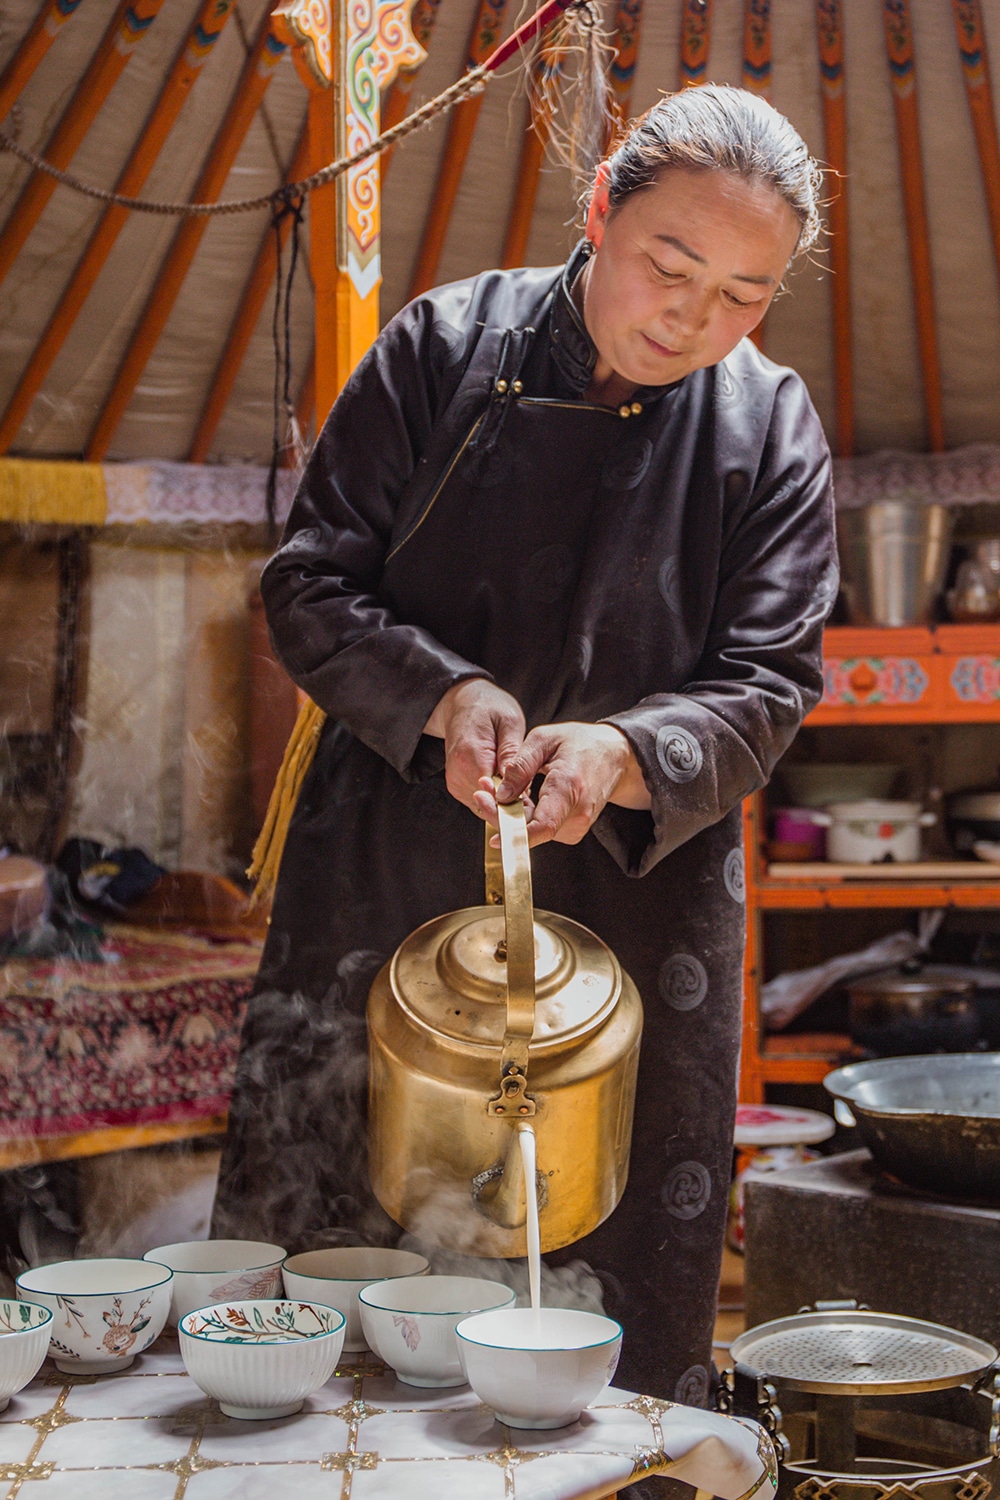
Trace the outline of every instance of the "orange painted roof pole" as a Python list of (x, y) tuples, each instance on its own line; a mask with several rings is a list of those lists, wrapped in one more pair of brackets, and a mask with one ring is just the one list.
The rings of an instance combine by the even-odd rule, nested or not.
[[(188, 462), (201, 463), (205, 461), (247, 351), (253, 333), (276, 275), (277, 257), (274, 228), (268, 225), (228, 333), (223, 352), (210, 383), (208, 397), (188, 454)], [(303, 177), (309, 172), (310, 156), (307, 126), (303, 132), (285, 179), (291, 182)], [(285, 216), (278, 227), (283, 246), (291, 233), (292, 219)]]
[(941, 370), (922, 162), (913, 35), (909, 0), (882, 0), (886, 44), (895, 105), (902, 188), (909, 247), (917, 338), (923, 382), (925, 419), (929, 449), (935, 453), (945, 450)]
[[(105, 210), (17, 386), (0, 425), (0, 453), (6, 453), (16, 439), (22, 423), (76, 319), (128, 217), (128, 210), (113, 206)], [(234, 7), (235, 0), (207, 0), (182, 44), (137, 144), (116, 185), (116, 191), (127, 196), (138, 196), (188, 96), (192, 87)]]
[(63, 25), (71, 19), (78, 9), (83, 0), (43, 0), (43, 4), (24, 38), (0, 76), (0, 120), (5, 117), (49, 49)]
[[(104, 458), (137, 384), (163, 330), (209, 222), (207, 216), (183, 220), (172, 243), (86, 449), (86, 459), (96, 462)], [(266, 15), (253, 49), (244, 66), (227, 111), (193, 191), (190, 201), (211, 202), (217, 200), (273, 74), (275, 65), (288, 48), (275, 36), (270, 18)]]
[[(413, 88), (421, 67), (402, 69), (386, 92), (380, 114), (380, 129), (384, 132), (399, 123), (407, 113)], [(410, 17), (410, 30), (417, 43), (427, 52), (442, 0), (415, 0)], [(381, 180), (383, 184), (395, 149), (391, 147), (380, 156)]]
[(830, 257), (836, 426), (836, 445), (839, 456), (851, 456), (855, 446), (852, 306), (851, 301), (849, 224), (847, 186), (848, 157), (843, 15), (839, 0), (817, 0), (816, 10), (822, 92), (826, 160), (834, 177), (828, 188), (830, 195), (827, 216), (830, 232), (829, 253)]
[[(444, 152), (421, 243), (410, 289), (410, 298), (416, 297), (434, 284), (451, 217), (484, 97), (480, 94), (461, 102), (452, 112)], [(470, 69), (483, 63), (494, 52), (502, 27), (507, 0), (480, 0), (470, 38), (467, 65)]]
[[(155, 19), (165, 0), (121, 0), (86, 71), (45, 148), (45, 156), (50, 163), (60, 168), (67, 167), (137, 46)], [(56, 188), (55, 179), (36, 171), (29, 179), (0, 236), (0, 282), (4, 279)]]
[(993, 105), (985, 32), (980, 0), (953, 0), (954, 17), (966, 90), (978, 152), (997, 265), (1000, 273), (1000, 145)]

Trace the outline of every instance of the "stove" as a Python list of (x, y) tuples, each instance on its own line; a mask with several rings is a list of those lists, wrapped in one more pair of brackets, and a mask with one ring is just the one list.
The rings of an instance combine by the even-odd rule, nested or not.
[(746, 1184), (746, 1310), (748, 1327), (791, 1315), (821, 1299), (854, 1299), (881, 1312), (922, 1319), (969, 1333), (1000, 1347), (1000, 1208), (937, 1199), (885, 1179), (867, 1151), (859, 1150), (767, 1174)]

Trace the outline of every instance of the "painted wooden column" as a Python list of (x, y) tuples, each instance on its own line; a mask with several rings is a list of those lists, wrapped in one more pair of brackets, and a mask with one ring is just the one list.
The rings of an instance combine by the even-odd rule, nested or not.
[(844, 21), (841, 0), (817, 0), (816, 10), (826, 155), (831, 174), (827, 176), (830, 280), (833, 318), (833, 344), (836, 414), (836, 448), (840, 457), (853, 454), (855, 443), (852, 312), (851, 307), (846, 90), (844, 63)]
[[(380, 93), (402, 68), (416, 68), (426, 56), (410, 30), (411, 0), (287, 0), (274, 11), (274, 22), (292, 46), (296, 64), (310, 91), (308, 120), (310, 169), (315, 170), (377, 138), (380, 128)], [(379, 331), (380, 243), (380, 171), (376, 156), (309, 195), (310, 262), (315, 294), (315, 382), (317, 427), (321, 426), (340, 389)]]
[(978, 152), (998, 272), (1000, 272), (1000, 144), (993, 104), (985, 33), (980, 0), (953, 0), (953, 11), (965, 85)]
[(680, 88), (703, 85), (708, 79), (707, 70), (711, 39), (713, 0), (683, 0), (681, 24), (680, 71)]

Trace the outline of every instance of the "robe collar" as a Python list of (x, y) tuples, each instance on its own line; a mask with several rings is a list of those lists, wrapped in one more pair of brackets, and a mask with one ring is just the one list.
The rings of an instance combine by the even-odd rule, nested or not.
[[(582, 395), (590, 382), (597, 359), (597, 350), (587, 330), (582, 316), (573, 298), (572, 289), (590, 254), (587, 241), (581, 239), (563, 268), (555, 288), (549, 326), (549, 334), (552, 358), (560, 372), (575, 391)], [(645, 403), (677, 390), (687, 376), (666, 385), (642, 387), (636, 390), (635, 397)]]

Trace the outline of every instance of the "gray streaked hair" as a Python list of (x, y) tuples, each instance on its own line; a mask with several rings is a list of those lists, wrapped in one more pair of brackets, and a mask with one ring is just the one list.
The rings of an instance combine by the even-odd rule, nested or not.
[(655, 182), (662, 171), (672, 168), (690, 171), (730, 171), (750, 184), (763, 183), (779, 193), (801, 224), (796, 254), (809, 250), (820, 234), (819, 196), (823, 173), (793, 125), (764, 99), (745, 90), (712, 84), (685, 89), (662, 98), (620, 135), (608, 158), (610, 203), (613, 208)]

